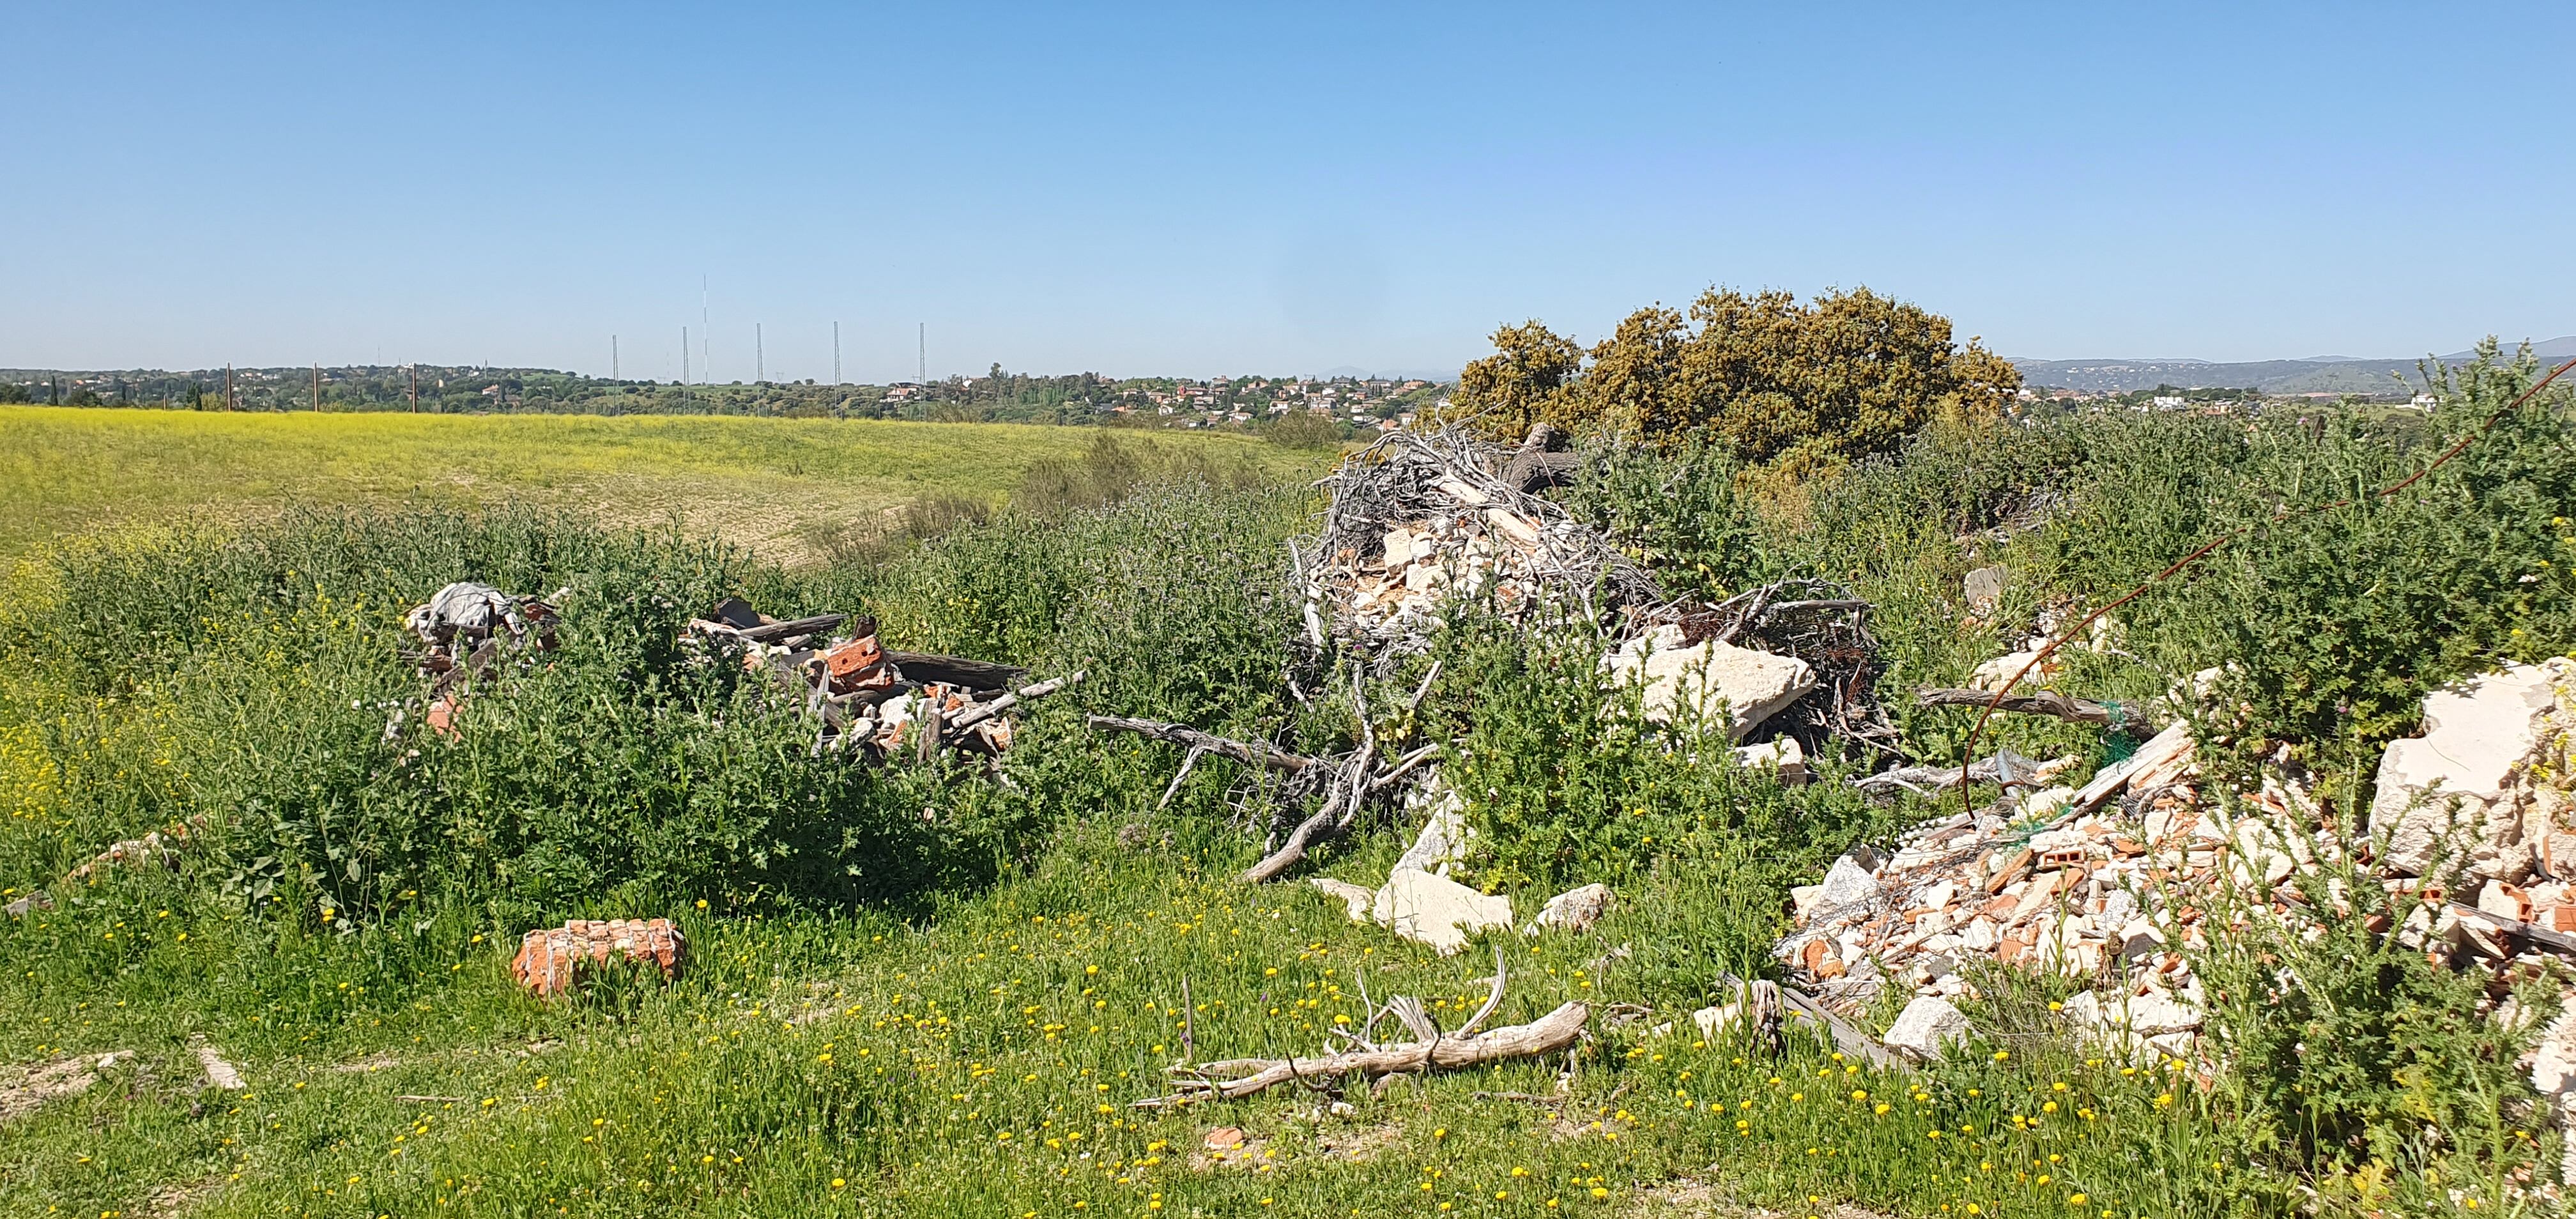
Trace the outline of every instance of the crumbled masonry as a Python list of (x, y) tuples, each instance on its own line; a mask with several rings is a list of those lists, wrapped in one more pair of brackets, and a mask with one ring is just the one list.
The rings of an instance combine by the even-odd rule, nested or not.
[[(2349, 854), (2386, 885), (2431, 899), (2414, 924), (2384, 930), (2458, 965), (2520, 975), (2539, 974), (2544, 958), (2576, 956), (2576, 819), (2566, 789), (2570, 745), (2576, 738), (2576, 660), (2564, 658), (2475, 676), (2426, 696), (2423, 736), (2390, 744), (2380, 769), (2372, 842), (2344, 843), (2304, 790), (2273, 783), (2242, 797), (2232, 819), (2197, 771), (2187, 724), (2177, 722), (2080, 788), (2040, 785), (2072, 761), (2033, 766), (2006, 753), (1978, 779), (2005, 782), (2005, 803), (1928, 822), (1903, 837), (1888, 858), (1861, 849), (1839, 858), (1819, 883), (1795, 889), (1792, 930), (1774, 948), (1792, 976), (1835, 1010), (1855, 1014), (1890, 986), (1911, 997), (1906, 1016), (1885, 1037), (1914, 1055), (1934, 1054), (1950, 1021), (1926, 1003), (1969, 994), (1967, 967), (1974, 960), (2092, 980), (2059, 1014), (2075, 1034), (2112, 1052), (2215, 1061), (2221, 1050), (2200, 1038), (2204, 996), (2182, 953), (2232, 930), (2213, 921), (2212, 909), (2307, 926), (2343, 902), (2320, 871)], [(2576, 1103), (2576, 1019), (2553, 1024), (2531, 1066), (2535, 1088)], [(2215, 900), (2224, 887), (2243, 899), (2230, 908)]]
[(1015, 729), (1008, 711), (1082, 681), (1083, 673), (1032, 684), (1024, 668), (964, 658), (900, 652), (882, 646), (874, 619), (836, 614), (784, 621), (769, 618), (738, 598), (727, 598), (706, 617), (691, 621), (684, 642), (702, 657), (770, 676), (782, 689), (797, 696), (818, 724), (813, 753), (842, 752), (876, 764), (907, 758), (926, 761), (947, 749), (996, 758), (1011, 746)]
[(665, 917), (648, 920), (573, 920), (560, 927), (527, 932), (511, 967), (513, 976), (532, 993), (545, 998), (570, 992), (584, 967), (617, 958), (654, 964), (666, 981), (678, 979), (686, 956), (686, 940), (680, 931)]

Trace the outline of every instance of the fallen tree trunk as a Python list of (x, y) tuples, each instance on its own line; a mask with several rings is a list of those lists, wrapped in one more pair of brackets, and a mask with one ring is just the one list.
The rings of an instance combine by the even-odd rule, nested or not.
[(1311, 1058), (1243, 1059), (1174, 1068), (1180, 1090), (1172, 1095), (1133, 1102), (1137, 1108), (1163, 1108), (1197, 1101), (1238, 1099), (1293, 1080), (1334, 1078), (1357, 1072), (1372, 1080), (1391, 1074), (1456, 1069), (1553, 1053), (1573, 1044), (1589, 1018), (1590, 1008), (1580, 1001), (1569, 1001), (1533, 1022), (1469, 1036), (1441, 1037), (1409, 1044), (1361, 1049)]
[(1315, 759), (1286, 752), (1264, 743), (1239, 741), (1221, 737), (1179, 724), (1126, 717), (1089, 715), (1086, 722), (1095, 729), (1129, 732), (1204, 752), (1218, 754), (1251, 765), (1261, 766), (1284, 773), (1294, 774), (1318, 763)]
[(1918, 706), (1926, 708), (1951, 706), (1984, 708), (1991, 705), (1994, 709), (2007, 712), (2046, 715), (2075, 722), (2114, 727), (2125, 727), (2134, 723), (2134, 716), (2123, 707), (2075, 698), (2053, 691), (1997, 696), (1994, 692), (1974, 689), (1937, 687), (1920, 689), (1916, 696)]

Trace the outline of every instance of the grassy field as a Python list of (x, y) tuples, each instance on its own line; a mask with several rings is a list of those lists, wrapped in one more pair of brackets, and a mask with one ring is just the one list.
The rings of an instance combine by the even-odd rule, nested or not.
[[(2192, 955), (2228, 1066), (2117, 1059), (2072, 1037), (2050, 1003), (2107, 980), (2040, 977), (1973, 960), (1967, 1051), (1908, 1071), (1867, 1068), (1802, 1035), (1777, 1048), (1698, 1031), (1689, 1014), (1767, 972), (1792, 885), (1947, 804), (1869, 802), (1842, 781), (1861, 760), (1819, 748), (1816, 783), (1792, 787), (1603, 708), (1596, 638), (1531, 631), (1463, 605), (1417, 655), (1301, 658), (1283, 541), (1312, 522), (1312, 488), (1069, 453), (1073, 475), (964, 484), (1015, 501), (1006, 515), (788, 567), (689, 535), (606, 528), (596, 509), (269, 515), (298, 460), (257, 439), (379, 422), (13, 416), (118, 442), (52, 443), (56, 462), (149, 451), (158, 426), (199, 478), (256, 467), (256, 492), (163, 487), (167, 514), (239, 512), (240, 526), (27, 547), (117, 516), (70, 472), (10, 490), (25, 557), (0, 600), (0, 900), (46, 890), (54, 904), (0, 920), (0, 1219), (73, 1216), (1301, 1216), (2238, 1216), (2547, 1215), (2563, 1133), (2514, 1062), (2541, 1022), (2501, 1031), (2483, 981), (2367, 931), (2381, 885), (2351, 873), (2356, 912), (2314, 938), (2256, 922)], [(1875, 604), (1882, 691), (1959, 683), (2050, 606), (2106, 600), (2210, 534), (2279, 519), (2278, 487), (2387, 483), (2515, 388), (2502, 381), (2444, 405), (2424, 435), (2139, 415), (1939, 432), (1782, 510), (1753, 502), (1719, 455), (1602, 449), (1564, 496), (1677, 585), (1712, 598), (1786, 571), (1829, 574)], [(2467, 670), (2576, 649), (2572, 430), (2563, 400), (2509, 423), (2409, 496), (2291, 520), (2123, 610), (2119, 652), (2075, 657), (2067, 693), (2143, 702), (2178, 676), (2220, 665), (2226, 705), (2268, 735), (2203, 741), (2210, 776), (2291, 757), (2347, 817), (2423, 689)], [(1181, 749), (1087, 727), (1086, 714), (1148, 716), (1322, 755), (1358, 746), (1357, 698), (1384, 757), (1435, 742), (1481, 836), (1458, 874), (1529, 915), (1552, 893), (1597, 880), (1617, 903), (1589, 932), (1491, 933), (1454, 958), (1401, 939), (1302, 884), (1236, 881), (1260, 851), (1279, 780), (1210, 758), (1175, 785)], [(690, 614), (736, 591), (778, 615), (865, 610), (893, 646), (976, 654), (1088, 680), (1027, 708), (999, 771), (962, 760), (871, 768), (812, 753), (813, 724), (737, 666), (700, 663), (672, 644)], [(1496, 1025), (1587, 1002), (1587, 1035), (1573, 1053), (1391, 1083), (1310, 1080), (1233, 1103), (1140, 1109), (1180, 1062), (1312, 1052), (1391, 994), (1416, 995), (1443, 1029), (1466, 1021), (1498, 960), (1510, 973)], [(802, 454), (863, 484), (857, 437), (926, 459), (946, 437), (1088, 444), (1095, 436), (1028, 429), (698, 421), (388, 420), (461, 426), (522, 484), (551, 470), (496, 437), (601, 433), (690, 473), (669, 494)], [(403, 608), (457, 576), (564, 593), (562, 648), (476, 688), (453, 739), (387, 721), (426, 693), (401, 651)], [(569, 999), (532, 999), (507, 974), (520, 933), (572, 917), (672, 917), (692, 944), (680, 980), (606, 970)], [(1377, 883), (1410, 834), (1395, 824), (1326, 846), (1296, 873)], [(66, 874), (106, 844), (195, 822), (178, 865)], [(2029, 756), (2104, 756), (2098, 727), (2020, 718), (1988, 733)], [(1889, 704), (1920, 757), (1954, 756), (1969, 715)], [(399, 463), (352, 456), (338, 503), (420, 485)], [(1970, 617), (1959, 577), (1989, 561), (2015, 572), (2002, 608)], [(2044, 489), (2060, 507), (2033, 528), (1999, 531)], [(85, 1091), (31, 1102), (109, 1055)], [(239, 1068), (238, 1089), (211, 1080), (204, 1054)]]
[[(924, 496), (956, 494), (998, 504), (1036, 463), (1077, 455), (1101, 433), (1088, 429), (1016, 425), (650, 416), (636, 417), (218, 413), (0, 406), (0, 557), (15, 556), (50, 538), (141, 525), (249, 521), (290, 505), (490, 504), (505, 501), (576, 511), (618, 525), (680, 524), (791, 563), (812, 557), (815, 537)], [(1314, 461), (1245, 436), (1158, 436), (1152, 444), (1264, 470)]]

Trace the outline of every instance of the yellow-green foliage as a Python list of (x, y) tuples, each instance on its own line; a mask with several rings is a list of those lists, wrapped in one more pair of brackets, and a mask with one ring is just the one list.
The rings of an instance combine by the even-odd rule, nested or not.
[[(1033, 467), (1080, 455), (1099, 434), (1090, 429), (1027, 425), (762, 418), (213, 413), (0, 406), (0, 556), (19, 554), (48, 539), (113, 528), (262, 518), (290, 502), (359, 505), (415, 500), (452, 506), (513, 501), (579, 511), (616, 524), (651, 525), (674, 519), (783, 560), (807, 559), (817, 532), (837, 537), (852, 519), (884, 515), (920, 498), (949, 494), (998, 504)], [(1246, 436), (1175, 436), (1153, 442), (1218, 463), (1275, 471), (1314, 460)]]

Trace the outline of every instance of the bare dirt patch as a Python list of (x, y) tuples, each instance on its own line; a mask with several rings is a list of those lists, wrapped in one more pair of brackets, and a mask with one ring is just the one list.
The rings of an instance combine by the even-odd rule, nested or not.
[(103, 1054), (66, 1057), (24, 1068), (0, 1068), (0, 1122), (7, 1122), (32, 1112), (51, 1100), (80, 1095), (96, 1082), (101, 1071), (133, 1056), (129, 1050)]

